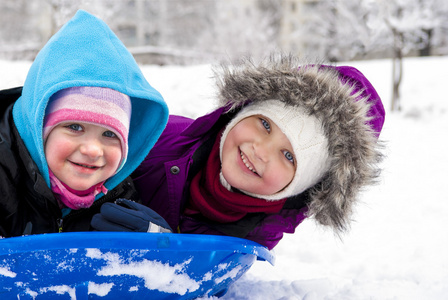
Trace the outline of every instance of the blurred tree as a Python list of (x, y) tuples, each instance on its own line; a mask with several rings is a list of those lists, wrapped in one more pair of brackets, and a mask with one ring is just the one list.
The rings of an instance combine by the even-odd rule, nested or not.
[(40, 46), (40, 37), (39, 32), (32, 22), (29, 21), (34, 12), (32, 3), (31, 5), (25, 0), (3, 0), (0, 4), (1, 17), (0, 18), (0, 52), (4, 57), (13, 59), (24, 58), (33, 58), (35, 54), (35, 50)]
[(408, 55), (427, 55), (448, 53), (448, 1), (442, 0), (160, 0), (1, 0), (0, 5), (0, 54), (8, 53), (8, 58), (33, 58), (29, 53), (34, 53), (81, 7), (103, 19), (121, 39), (135, 54), (148, 53), (158, 60), (145, 60), (150, 63), (186, 63), (215, 61), (224, 57), (231, 59), (249, 53), (256, 57), (261, 57), (278, 48), (308, 57), (333, 61), (343, 61), (379, 57), (395, 57), (394, 98), (399, 98), (399, 86), (402, 66), (400, 57)]
[(401, 109), (400, 96), (400, 86), (403, 76), (403, 58), (407, 55), (430, 55), (433, 46), (445, 41), (439, 35), (437, 40), (433, 40), (434, 33), (447, 26), (448, 7), (447, 0), (304, 0), (307, 4), (306, 21), (292, 34), (293, 38), (301, 39), (303, 47), (309, 52), (328, 60), (334, 61), (378, 57), (377, 54), (391, 56), (393, 64), (392, 73), (393, 82), (391, 107), (392, 111)]
[(250, 1), (239, 1), (235, 0), (221, 1), (213, 1), (214, 6), (207, 11), (207, 17), (208, 23), (200, 32), (196, 39), (195, 48), (204, 50), (208, 52), (213, 53), (221, 58), (234, 59), (243, 55), (249, 54), (255, 58), (260, 58), (267, 55), (273, 50), (278, 47), (277, 30), (278, 22), (281, 13), (279, 1), (260, 0)]
[(51, 16), (50, 37), (55, 34), (64, 23), (72, 16), (73, 16), (76, 11), (80, 5), (82, 0), (46, 0), (49, 5), (51, 10), (50, 15)]
[(393, 64), (392, 75), (393, 83), (391, 107), (391, 111), (401, 110), (401, 103), (400, 86), (403, 76), (403, 57), (413, 51), (417, 53), (430, 53), (431, 49), (431, 39), (433, 30), (441, 25), (441, 15), (436, 11), (445, 6), (441, 3), (447, 1), (441, 0), (382, 0), (377, 2), (380, 21), (383, 18), (386, 29), (392, 34)]
[(363, 57), (368, 50), (371, 43), (372, 33), (372, 28), (368, 27), (367, 18), (369, 12), (368, 8), (363, 1), (355, 0), (314, 0), (312, 1), (304, 1), (302, 8), (303, 12), (300, 14), (303, 19), (296, 27), (291, 36), (294, 39), (301, 40), (300, 49), (307, 55), (311, 55), (332, 61), (346, 61)]

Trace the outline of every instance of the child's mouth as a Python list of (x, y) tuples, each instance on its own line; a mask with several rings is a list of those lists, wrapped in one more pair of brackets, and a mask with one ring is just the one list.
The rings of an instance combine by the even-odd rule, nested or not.
[(78, 166), (80, 166), (84, 168), (93, 169), (97, 169), (100, 167), (88, 165), (78, 163), (72, 162), (74, 164)]
[(244, 164), (250, 171), (259, 176), (259, 175), (255, 170), (254, 168), (246, 158), (243, 152), (240, 149), (240, 155), (242, 160)]

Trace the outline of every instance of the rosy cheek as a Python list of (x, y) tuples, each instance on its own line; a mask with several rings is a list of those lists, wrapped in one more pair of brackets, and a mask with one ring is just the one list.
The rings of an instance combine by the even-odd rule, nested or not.
[(117, 167), (118, 167), (119, 163), (120, 163), (122, 154), (121, 152), (121, 148), (116, 148), (118, 149), (113, 149), (109, 154), (108, 159), (111, 163), (113, 165)]
[[(277, 192), (282, 190), (289, 185), (293, 178), (294, 174), (294, 173), (291, 168), (284, 168), (284, 169), (280, 171), (275, 173), (276, 175), (271, 177), (273, 184), (276, 188)], [(282, 176), (277, 175), (282, 174)]]
[(45, 146), (45, 153), (47, 157), (59, 156), (64, 152), (66, 152), (66, 149), (69, 148), (68, 145), (69, 143), (59, 140), (51, 139), (53, 140), (48, 140)]
[(68, 156), (74, 151), (75, 147), (72, 142), (66, 141), (62, 141), (59, 143), (58, 144), (56, 149), (53, 148), (58, 155), (58, 156), (62, 157), (64, 156)]
[(70, 141), (66, 140), (61, 140), (58, 144), (57, 146), (60, 151), (63, 151), (65, 149), (70, 149), (74, 148), (74, 147), (76, 144)]

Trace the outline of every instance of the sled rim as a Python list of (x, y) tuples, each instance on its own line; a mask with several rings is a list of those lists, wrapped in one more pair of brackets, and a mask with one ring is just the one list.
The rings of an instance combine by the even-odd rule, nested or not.
[(192, 250), (201, 252), (218, 251), (227, 251), (236, 253), (256, 255), (257, 260), (267, 261), (273, 266), (275, 262), (275, 257), (273, 253), (265, 247), (255, 242), (237, 237), (210, 235), (192, 234), (156, 233), (132, 232), (65, 232), (63, 233), (52, 233), (6, 238), (0, 240), (0, 256), (4, 255), (21, 253), (25, 252), (64, 249), (97, 248), (156, 250), (173, 251), (185, 250), (186, 247)]

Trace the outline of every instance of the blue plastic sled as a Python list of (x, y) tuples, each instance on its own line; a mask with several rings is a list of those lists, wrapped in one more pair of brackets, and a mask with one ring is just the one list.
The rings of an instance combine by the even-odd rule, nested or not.
[(226, 292), (229, 286), (239, 278), (251, 267), (255, 260), (266, 260), (274, 264), (274, 255), (266, 248), (254, 242), (238, 238), (223, 236), (153, 233), (102, 232), (78, 232), (74, 233), (56, 233), (0, 239), (0, 299), (131, 299), (193, 299), (198, 297), (221, 296)]

